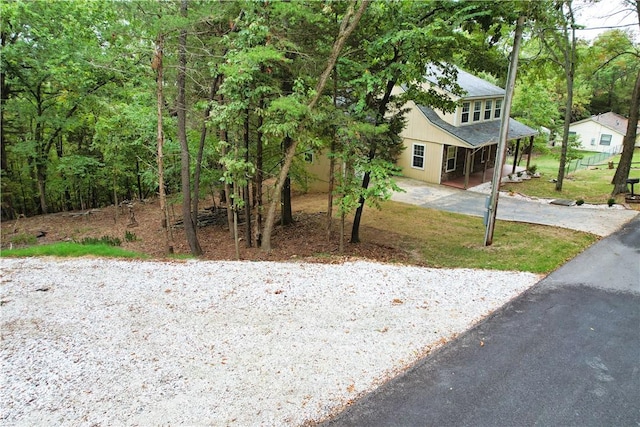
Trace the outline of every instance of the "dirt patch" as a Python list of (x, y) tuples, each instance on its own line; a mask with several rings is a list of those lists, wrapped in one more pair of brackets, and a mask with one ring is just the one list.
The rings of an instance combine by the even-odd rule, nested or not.
[[(346, 221), (344, 252), (339, 252), (339, 219), (333, 218), (332, 239), (327, 238), (326, 224), (327, 198), (325, 194), (302, 194), (294, 197), (292, 204), (295, 223), (289, 226), (276, 225), (272, 239), (273, 250), (268, 254), (256, 247), (247, 247), (244, 238), (240, 242), (240, 259), (280, 261), (298, 259), (315, 262), (339, 262), (353, 258), (384, 262), (424, 265), (416, 254), (403, 247), (406, 238), (380, 227), (362, 226), (360, 231), (361, 243), (355, 244), (348, 243), (352, 224)], [(127, 207), (117, 208), (113, 206), (87, 211), (64, 212), (2, 222), (2, 248), (17, 247), (27, 238), (32, 240), (37, 237), (38, 244), (78, 240), (88, 237), (98, 238), (106, 236), (122, 239), (122, 248), (143, 253), (159, 260), (167, 256), (166, 232), (161, 225), (161, 215), (157, 199), (134, 203), (133, 210), (137, 226), (130, 226), (130, 213)], [(204, 252), (203, 260), (236, 260), (234, 241), (224, 220), (198, 228), (198, 237)], [(176, 254), (190, 254), (183, 228), (172, 227), (171, 232), (173, 236), (171, 243)], [(217, 209), (216, 217), (225, 217), (224, 206), (213, 209), (213, 200), (201, 202), (203, 211), (211, 214)], [(172, 222), (179, 222), (181, 218), (181, 206), (175, 205), (170, 208)], [(244, 223), (239, 226), (239, 235), (244, 236)], [(136, 240), (125, 241), (126, 232)]]

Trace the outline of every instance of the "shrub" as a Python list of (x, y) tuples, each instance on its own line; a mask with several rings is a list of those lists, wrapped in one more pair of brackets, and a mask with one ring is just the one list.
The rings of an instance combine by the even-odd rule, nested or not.
[(534, 175), (536, 173), (537, 169), (537, 165), (535, 164), (529, 166), (528, 171), (531, 175)]
[(584, 204), (584, 200), (582, 199), (577, 199), (576, 201), (576, 205), (580, 206)]
[(125, 231), (125, 241), (128, 242), (133, 242), (137, 240), (137, 238), (136, 234), (128, 231)]
[(612, 207), (615, 203), (615, 198), (609, 198), (607, 202), (609, 207)]
[(36, 243), (38, 239), (34, 236), (30, 234), (24, 233), (20, 233), (15, 235), (10, 238), (10, 242), (16, 245), (32, 245)]
[(117, 246), (121, 246), (122, 241), (116, 237), (107, 236), (103, 236), (100, 238), (90, 237), (86, 237), (81, 240), (75, 242), (84, 245), (98, 245)]

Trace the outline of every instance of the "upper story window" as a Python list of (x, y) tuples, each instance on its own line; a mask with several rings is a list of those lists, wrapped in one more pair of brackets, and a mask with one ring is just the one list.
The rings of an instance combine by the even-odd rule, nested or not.
[(473, 121), (475, 122), (480, 120), (481, 114), (482, 105), (482, 101), (476, 101), (474, 102), (474, 106)]
[(484, 120), (489, 120), (491, 119), (493, 103), (492, 104), (492, 100), (486, 100), (485, 103)]
[(470, 102), (465, 102), (462, 105), (461, 123), (468, 123), (469, 121)]
[(499, 118), (501, 117), (501, 113), (502, 99), (501, 101), (500, 99), (495, 101), (494, 118)]
[(472, 123), (493, 120), (501, 118), (503, 99), (495, 99), (473, 100), (462, 102), (460, 112), (460, 121), (459, 123), (463, 125)]

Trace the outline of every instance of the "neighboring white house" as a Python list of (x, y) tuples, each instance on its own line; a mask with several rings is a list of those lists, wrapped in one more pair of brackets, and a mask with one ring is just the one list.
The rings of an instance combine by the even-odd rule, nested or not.
[[(570, 135), (577, 135), (581, 144), (580, 149), (590, 151), (605, 152), (616, 154), (622, 151), (623, 140), (627, 130), (628, 120), (622, 116), (612, 112), (596, 115), (570, 124)], [(635, 147), (640, 146), (640, 138), (637, 137)]]

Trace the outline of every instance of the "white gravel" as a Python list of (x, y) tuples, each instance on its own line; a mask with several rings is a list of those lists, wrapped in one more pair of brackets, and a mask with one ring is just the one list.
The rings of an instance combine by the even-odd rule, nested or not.
[(0, 259), (2, 282), (0, 286), (1, 344), (0, 425), (183, 425), (292, 426), (320, 420), (409, 367), (420, 358), (467, 329), (541, 279), (535, 274), (462, 269), (446, 270), (357, 262), (334, 265), (292, 263), (240, 262), (157, 262), (123, 261), (90, 258), (72, 259)]

